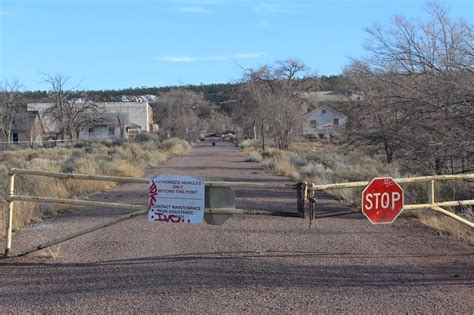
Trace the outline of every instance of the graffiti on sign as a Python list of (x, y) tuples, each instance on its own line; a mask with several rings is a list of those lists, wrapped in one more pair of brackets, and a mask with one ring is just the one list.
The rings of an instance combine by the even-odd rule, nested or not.
[(184, 223), (198, 224), (203, 223), (204, 211), (204, 198), (205, 184), (203, 179), (189, 176), (154, 176), (150, 177), (149, 194), (149, 207), (148, 220), (159, 222)]

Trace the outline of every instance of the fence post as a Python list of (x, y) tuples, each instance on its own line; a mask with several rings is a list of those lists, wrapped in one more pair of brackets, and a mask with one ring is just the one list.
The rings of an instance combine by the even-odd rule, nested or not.
[(435, 202), (435, 181), (433, 178), (430, 182), (429, 196), (429, 202), (430, 204), (434, 204)]
[(306, 192), (306, 182), (300, 182), (296, 185), (297, 191), (297, 208), (299, 215), (300, 213), (301, 218), (305, 218), (306, 204), (306, 199), (307, 197)]
[(306, 188), (307, 193), (306, 197), (307, 203), (307, 213), (309, 220), (309, 226), (311, 229), (312, 223), (312, 221), (316, 218), (315, 207), (315, 191), (313, 188), (313, 184), (309, 184), (311, 185), (307, 185), (307, 190)]
[(316, 219), (316, 192), (313, 188), (313, 186), (311, 186), (311, 193), (309, 197), (309, 202), (313, 203), (312, 204), (313, 212), (313, 218), (311, 219)]
[(7, 202), (8, 206), (6, 210), (6, 226), (5, 249), (5, 256), (8, 256), (10, 252), (12, 244), (12, 240), (13, 218), (13, 212), (14, 202), (13, 198), (14, 194), (14, 187), (15, 175), (14, 171), (10, 170), (8, 174), (9, 178), (8, 189), (8, 193)]

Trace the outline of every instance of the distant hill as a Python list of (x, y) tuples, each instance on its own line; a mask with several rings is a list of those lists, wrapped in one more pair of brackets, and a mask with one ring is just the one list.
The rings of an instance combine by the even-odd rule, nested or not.
[[(218, 84), (184, 85), (178, 86), (154, 87), (131, 88), (112, 90), (95, 90), (77, 91), (77, 96), (83, 94), (87, 94), (93, 97), (96, 101), (107, 102), (119, 102), (123, 101), (144, 102), (155, 103), (159, 98), (161, 94), (173, 89), (187, 89), (195, 92), (202, 93), (205, 99), (210, 101), (222, 108), (225, 112), (230, 113), (237, 96), (240, 83), (220, 83)], [(341, 89), (341, 82), (342, 76), (320, 76), (321, 90), (332, 90), (337, 91)], [(24, 93), (25, 102), (54, 102), (52, 95), (45, 91), (29, 91)]]
[(205, 99), (213, 102), (218, 105), (231, 99), (235, 92), (239, 84), (234, 84), (229, 83), (225, 84), (188, 85), (180, 86), (154, 87), (131, 88), (116, 90), (85, 91), (96, 97), (101, 101), (134, 101), (147, 100), (151, 103), (156, 101), (161, 93), (163, 93), (173, 89), (187, 89), (196, 92), (202, 93)]
[[(106, 102), (119, 102), (123, 101), (144, 102), (154, 103), (158, 100), (161, 94), (173, 89), (188, 89), (203, 94), (204, 98), (214, 103), (219, 106), (225, 111), (229, 111), (237, 89), (240, 84), (232, 84), (215, 84), (157, 87), (150, 87), (132, 88), (113, 90), (95, 90), (77, 91), (75, 95), (87, 94), (97, 101)], [(54, 102), (54, 98), (46, 91), (28, 91), (23, 93), (24, 97), (26, 103), (31, 102)]]

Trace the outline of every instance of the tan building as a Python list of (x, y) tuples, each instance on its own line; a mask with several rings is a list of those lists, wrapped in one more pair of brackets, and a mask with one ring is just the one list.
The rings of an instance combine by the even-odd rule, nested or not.
[[(39, 113), (36, 111), (31, 111), (29, 112), (17, 113), (13, 113), (12, 118), (12, 124), (10, 134), (10, 143), (20, 143), (28, 145), (33, 147), (42, 145), (44, 129)], [(3, 134), (0, 134), (0, 138), (2, 142), (9, 142), (5, 138)]]
[[(151, 107), (148, 102), (97, 102), (97, 112), (92, 115), (103, 118), (102, 122), (94, 120), (80, 132), (80, 139), (95, 139), (117, 138), (117, 137), (126, 138), (142, 132), (154, 132), (158, 131), (158, 125), (153, 124), (153, 112)], [(38, 111), (43, 119), (44, 128), (47, 135), (55, 135), (58, 131), (57, 125), (46, 113), (55, 103), (30, 103), (26, 106), (28, 111)], [(109, 117), (122, 117), (127, 118), (121, 120), (119, 124)], [(127, 134), (123, 136), (123, 129)], [(124, 126), (121, 125), (125, 122)]]

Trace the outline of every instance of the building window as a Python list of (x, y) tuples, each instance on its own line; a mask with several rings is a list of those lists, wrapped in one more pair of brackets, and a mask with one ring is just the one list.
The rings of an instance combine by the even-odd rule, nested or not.
[(94, 133), (94, 128), (92, 127), (90, 128), (88, 128), (88, 132), (91, 134)]
[(326, 114), (326, 109), (322, 109), (322, 114)]
[(336, 126), (339, 126), (339, 119), (338, 118), (334, 118), (334, 123), (332, 123)]
[(16, 132), (15, 131), (12, 135), (12, 141), (14, 142), (18, 142), (19, 140), (18, 133)]
[(310, 123), (310, 127), (313, 128), (317, 128), (317, 124), (316, 120), (311, 120)]
[(115, 127), (109, 127), (108, 130), (109, 136), (114, 136), (115, 134)]

